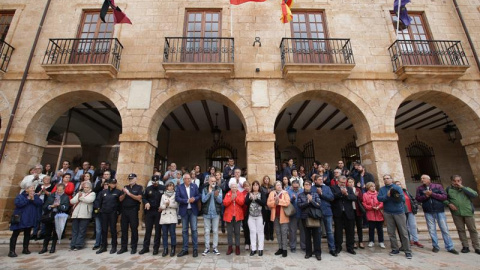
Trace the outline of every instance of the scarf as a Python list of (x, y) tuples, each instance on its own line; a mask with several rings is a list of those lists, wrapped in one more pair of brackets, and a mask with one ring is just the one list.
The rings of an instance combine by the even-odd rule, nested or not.
[(166, 196), (169, 197), (173, 196), (175, 192), (174, 190), (170, 191), (167, 190), (165, 193)]

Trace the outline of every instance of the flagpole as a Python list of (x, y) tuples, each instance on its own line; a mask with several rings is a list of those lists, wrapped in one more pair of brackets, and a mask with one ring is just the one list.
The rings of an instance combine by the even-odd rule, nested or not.
[(401, 0), (397, 0), (397, 5), (398, 9), (397, 16), (397, 24), (396, 29), (397, 35), (397, 39), (399, 39), (400, 31), (399, 31), (400, 15), (400, 8)]
[(230, 25), (231, 37), (233, 37), (233, 10), (232, 6), (234, 5), (230, 5)]

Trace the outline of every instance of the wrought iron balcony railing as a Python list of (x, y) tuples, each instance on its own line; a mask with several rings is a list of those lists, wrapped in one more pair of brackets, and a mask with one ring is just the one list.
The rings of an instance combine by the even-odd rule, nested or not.
[(110, 64), (118, 70), (120, 65), (121, 56), (123, 48), (122, 44), (115, 38), (73, 38), (69, 39), (50, 39), (47, 49), (44, 56), (42, 64), (47, 65), (70, 64)]
[(0, 70), (4, 72), (6, 72), (11, 58), (12, 52), (13, 54), (14, 49), (11, 45), (6, 42), (2, 40), (0, 40)]
[(353, 53), (351, 46), (350, 39), (322, 38), (324, 39), (316, 38), (283, 38), (280, 45), (282, 67), (289, 63), (304, 64), (355, 64)]
[(397, 40), (389, 47), (389, 51), (394, 73), (403, 66), (419, 66), (423, 65), (434, 66), (468, 66), (469, 64), (466, 56), (460, 41), (432, 40)]
[(181, 62), (190, 63), (234, 63), (234, 38), (218, 38), (196, 37), (165, 37), (164, 58), (164, 63), (183, 63)]

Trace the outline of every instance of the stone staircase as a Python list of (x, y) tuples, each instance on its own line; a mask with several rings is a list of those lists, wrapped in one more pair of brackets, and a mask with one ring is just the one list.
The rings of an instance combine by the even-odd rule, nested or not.
[[(419, 232), (419, 239), (423, 244), (427, 244), (431, 242), (423, 212), (421, 210), (416, 216), (418, 232)], [(197, 228), (198, 226), (198, 236), (199, 250), (203, 249), (204, 241), (204, 222), (203, 217), (198, 217)], [(447, 217), (447, 222), (450, 233), (450, 235), (455, 242), (458, 242), (459, 238), (452, 219), (450, 211), (446, 211), (445, 213)], [(11, 231), (7, 230), (0, 231), (0, 245), (8, 245)], [(92, 222), (88, 228), (86, 246), (91, 248), (94, 244), (95, 240), (90, 239), (93, 235), (94, 227)], [(71, 222), (69, 221), (67, 225), (66, 238), (60, 241), (60, 246), (68, 247), (70, 241), (68, 240), (71, 234)], [(221, 232), (219, 227), (219, 245), (227, 245), (227, 234)], [(180, 224), (176, 226), (177, 245), (182, 242), (182, 229)], [(139, 229), (139, 248), (141, 248), (146, 230), (141, 226)], [(480, 233), (480, 213), (476, 212), (475, 214), (477, 229)], [(31, 241), (31, 246), (41, 246), (42, 240), (37, 241)], [(364, 237), (364, 241), (368, 241), (368, 229), (363, 229)], [(121, 234), (120, 229), (120, 220), (117, 224), (119, 245), (120, 243), (120, 238)], [(442, 240), (442, 236), (437, 225), (438, 238)], [(265, 244), (271, 243), (276, 245), (276, 235), (274, 241), (266, 241)], [(386, 241), (388, 243), (388, 238), (385, 225), (384, 230)], [(244, 242), (244, 235), (242, 231), (241, 241), (242, 245)], [(23, 238), (23, 235), (20, 235), (18, 241), (20, 244)], [(297, 235), (297, 242), (299, 242), (299, 235)], [(321, 243), (326, 245), (326, 240)]]

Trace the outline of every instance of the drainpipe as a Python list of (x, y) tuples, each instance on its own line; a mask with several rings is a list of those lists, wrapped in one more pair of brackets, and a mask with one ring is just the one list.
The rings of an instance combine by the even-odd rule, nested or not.
[(47, 0), (46, 6), (45, 6), (44, 10), (34, 41), (22, 78), (12, 110), (7, 126), (1, 146), (0, 151), (0, 164), (3, 157), (7, 142), (13, 122), (15, 115), (24, 87), (28, 74), (29, 69), (36, 49), (37, 44), (47, 13), (49, 7), (52, 0)]
[(475, 48), (470, 36), (469, 32), (465, 23), (462, 15), (460, 9), (456, 0), (453, 0), (454, 5), (460, 20), (464, 31), (468, 40), (470, 46), (478, 69), (480, 72), (480, 62)]

